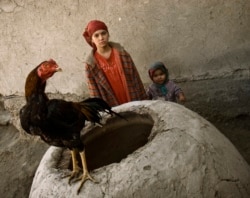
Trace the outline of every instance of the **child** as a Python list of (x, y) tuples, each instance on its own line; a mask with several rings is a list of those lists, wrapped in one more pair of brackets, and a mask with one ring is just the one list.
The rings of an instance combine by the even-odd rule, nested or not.
[(153, 82), (148, 88), (147, 91), (148, 98), (152, 100), (164, 100), (168, 101), (177, 102), (177, 98), (182, 103), (186, 101), (186, 99), (183, 92), (181, 88), (176, 85), (173, 81), (169, 80), (169, 74), (167, 69), (163, 63), (161, 62), (155, 62), (155, 63), (151, 65), (148, 71), (149, 76)]
[(98, 97), (104, 99), (111, 107), (116, 106), (131, 101), (148, 99), (142, 82), (138, 72), (132, 59), (129, 53), (118, 43), (110, 42), (109, 39), (109, 33), (108, 28), (104, 22), (98, 20), (94, 20), (89, 22), (83, 34), (83, 36), (88, 44), (92, 47), (92, 50), (86, 61), (85, 69), (86, 77), (90, 95), (90, 97)]

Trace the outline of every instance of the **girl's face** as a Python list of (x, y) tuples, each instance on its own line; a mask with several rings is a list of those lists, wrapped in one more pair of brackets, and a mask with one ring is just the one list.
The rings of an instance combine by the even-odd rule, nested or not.
[(107, 46), (109, 38), (109, 33), (105, 30), (97, 30), (92, 36), (92, 41), (96, 46), (98, 48), (102, 48)]
[(165, 83), (166, 78), (166, 74), (160, 69), (156, 69), (158, 70), (155, 70), (154, 75), (153, 73), (152, 79), (154, 83), (161, 84)]

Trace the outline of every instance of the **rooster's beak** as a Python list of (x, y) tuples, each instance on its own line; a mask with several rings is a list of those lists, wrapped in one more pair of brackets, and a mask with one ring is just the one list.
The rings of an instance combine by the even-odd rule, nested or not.
[(56, 70), (56, 72), (61, 72), (62, 70), (59, 66)]

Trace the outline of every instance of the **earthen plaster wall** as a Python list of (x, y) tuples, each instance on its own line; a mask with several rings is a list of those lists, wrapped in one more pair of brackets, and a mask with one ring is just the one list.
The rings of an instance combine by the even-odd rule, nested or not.
[(222, 78), (231, 77), (248, 79), (250, 75), (250, 0), (191, 0), (187, 1), (157, 0), (153, 1), (147, 0), (132, 1), (128, 0), (107, 1), (95, 0), (90, 1), (84, 0), (49, 0), (45, 1), (35, 0), (0, 0), (0, 26), (1, 30), (0, 43), (0, 95), (23, 94), (25, 79), (29, 71), (45, 59), (52, 58), (63, 68), (64, 72), (56, 75), (49, 81), (47, 91), (54, 93), (71, 93), (83, 96), (87, 95), (87, 91), (83, 71), (85, 58), (91, 49), (86, 43), (82, 36), (84, 28), (89, 20), (96, 19), (102, 20), (108, 25), (112, 41), (119, 42), (130, 52), (145, 84), (150, 82), (146, 72), (149, 64), (156, 60), (163, 61), (168, 67), (172, 78), (184, 82), (195, 80)]

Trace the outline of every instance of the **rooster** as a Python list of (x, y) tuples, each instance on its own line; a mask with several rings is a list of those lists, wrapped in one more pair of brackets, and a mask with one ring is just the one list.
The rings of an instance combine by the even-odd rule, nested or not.
[[(71, 150), (73, 168), (72, 172), (69, 176), (69, 185), (73, 179), (82, 181), (81, 182), (76, 194), (79, 194), (81, 188), (86, 180), (90, 180), (96, 182), (89, 173), (86, 162), (83, 142), (81, 141), (80, 134), (85, 125), (85, 121), (89, 121), (93, 123), (101, 124), (100, 122), (102, 118), (100, 112), (105, 112), (111, 115), (116, 115), (120, 116), (119, 114), (111, 110), (111, 107), (103, 100), (99, 98), (89, 98), (80, 102), (73, 102), (60, 99), (49, 99), (45, 93), (46, 81), (55, 73), (62, 70), (53, 59), (41, 63), (30, 72), (26, 80), (25, 87), (25, 95), (26, 103), (20, 110), (20, 122), (23, 129), (28, 133), (32, 135), (40, 136), (43, 141), (50, 145), (61, 147), (65, 147)], [(77, 176), (82, 172), (76, 157), (79, 153), (80, 155), (84, 173), (79, 177)]]

